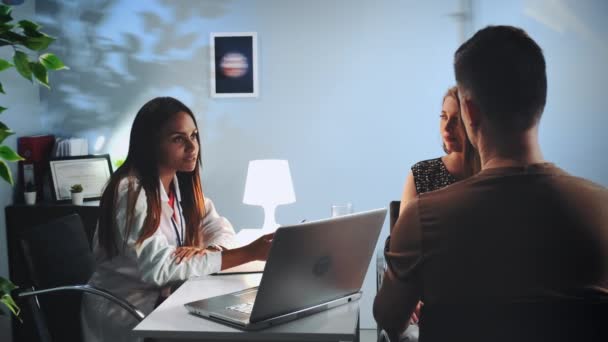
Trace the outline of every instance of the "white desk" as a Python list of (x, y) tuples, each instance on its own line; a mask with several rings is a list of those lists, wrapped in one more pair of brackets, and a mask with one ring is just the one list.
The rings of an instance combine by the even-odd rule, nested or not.
[(357, 301), (277, 326), (254, 332), (243, 331), (190, 314), (183, 305), (188, 302), (241, 290), (250, 287), (258, 285), (261, 279), (261, 274), (244, 274), (240, 275), (209, 276), (193, 279), (186, 282), (138, 325), (134, 328), (133, 332), (136, 336), (153, 338), (165, 341), (190, 340), (209, 341), (350, 341), (359, 342), (359, 305)]

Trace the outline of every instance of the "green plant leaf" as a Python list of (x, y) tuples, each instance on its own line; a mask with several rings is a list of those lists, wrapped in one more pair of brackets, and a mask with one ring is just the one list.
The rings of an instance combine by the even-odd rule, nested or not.
[(5, 94), (5, 91), (4, 91), (2, 83), (0, 83), (0, 93)]
[(0, 4), (0, 15), (8, 15), (12, 12), (12, 8), (9, 6), (2, 4)]
[(0, 71), (3, 71), (11, 67), (13, 67), (13, 64), (5, 60), (0, 58)]
[(27, 20), (22, 20), (18, 22), (18, 26), (22, 28), (26, 36), (31, 37), (41, 37), (43, 34), (38, 30), (42, 27), (40, 25), (31, 21)]
[(11, 171), (5, 161), (0, 159), (0, 177), (1, 177), (8, 183), (12, 186), (14, 184)]
[(0, 4), (0, 15), (5, 15), (10, 14), (13, 9), (9, 6), (2, 4)]
[(7, 137), (15, 134), (16, 133), (9, 129), (0, 129), (0, 143), (2, 143)]
[[(0, 23), (0, 38), (3, 33), (8, 31), (14, 28), (14, 25), (4, 23)], [(5, 45), (7, 45), (6, 43)]]
[(0, 302), (4, 303), (13, 314), (21, 321), (19, 317), (20, 311), (20, 309), (11, 296), (7, 294), (8, 295), (5, 295), (0, 298)]
[(9, 126), (7, 126), (2, 122), (0, 122), (0, 130), (9, 130), (11, 129), (7, 127)]
[(40, 63), (50, 70), (56, 70), (69, 69), (57, 56), (51, 53), (46, 53), (42, 55), (39, 58)]
[(10, 280), (6, 279), (7, 278), (0, 277), (0, 296), (4, 295), (5, 294), (10, 294), (13, 290), (17, 288), (17, 286), (13, 284)]
[(0, 106), (0, 114), (6, 110), (8, 108)]
[(35, 62), (30, 62), (30, 67), (35, 77), (38, 81), (40, 83), (50, 89), (47, 70), (41, 63)]
[(27, 20), (22, 20), (18, 22), (19, 27), (24, 28), (22, 29), (38, 30), (42, 27), (38, 24), (34, 22)]
[(17, 288), (19, 288), (10, 281), (10, 280), (0, 277), (0, 302), (7, 306), (14, 315), (18, 317), (20, 310), (16, 304), (11, 296), (11, 292)]
[(0, 5), (0, 22), (5, 23), (9, 22), (13, 19), (11, 15), (12, 9), (10, 6), (2, 5)]
[(15, 162), (15, 161), (24, 160), (24, 158), (23, 158), (8, 146), (4, 145), (0, 145), (0, 158), (6, 160), (6, 161)]
[(114, 163), (114, 165), (116, 169), (120, 167), (124, 164), (125, 160), (124, 158), (120, 158), (122, 159), (117, 159)]
[(28, 48), (34, 50), (38, 51), (47, 49), (50, 44), (55, 41), (55, 38), (51, 37), (47, 35), (41, 34), (41, 36), (35, 37), (26, 37), (23, 44), (24, 45)]
[(12, 31), (2, 32), (1, 36), (3, 39), (9, 41), (10, 44), (17, 44), (24, 45), (24, 41), (28, 38), (25, 36)]
[(16, 51), (13, 58), (15, 66), (18, 72), (25, 78), (31, 81), (32, 81), (32, 72), (30, 68), (28, 58), (26, 54), (20, 51)]

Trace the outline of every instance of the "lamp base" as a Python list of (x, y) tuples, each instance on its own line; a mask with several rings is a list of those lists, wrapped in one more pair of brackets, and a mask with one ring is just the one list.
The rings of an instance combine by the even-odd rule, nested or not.
[(279, 225), (276, 223), (275, 218), (275, 213), (277, 205), (265, 205), (267, 206), (263, 206), (264, 210), (265, 217), (263, 227), (262, 225), (262, 230), (263, 234), (265, 234), (274, 233)]

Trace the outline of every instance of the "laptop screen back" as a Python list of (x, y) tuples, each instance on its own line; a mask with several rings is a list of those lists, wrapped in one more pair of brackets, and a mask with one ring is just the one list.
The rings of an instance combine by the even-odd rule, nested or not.
[(277, 228), (250, 319), (252, 323), (320, 304), (358, 292), (361, 287), (373, 254), (386, 214), (386, 208), (329, 219)]

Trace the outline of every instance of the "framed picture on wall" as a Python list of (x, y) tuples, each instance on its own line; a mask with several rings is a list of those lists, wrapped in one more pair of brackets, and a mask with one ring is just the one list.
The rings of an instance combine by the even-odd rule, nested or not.
[(258, 97), (257, 42), (257, 34), (254, 32), (237, 32), (235, 33), (211, 33), (210, 37), (211, 85), (211, 96), (220, 98), (223, 97)]
[(89, 155), (57, 158), (49, 161), (52, 193), (54, 200), (60, 202), (71, 200), (71, 190), (72, 186), (79, 184), (82, 188), (84, 200), (97, 200), (101, 198), (105, 186), (112, 174), (112, 168), (109, 154), (101, 155)]

